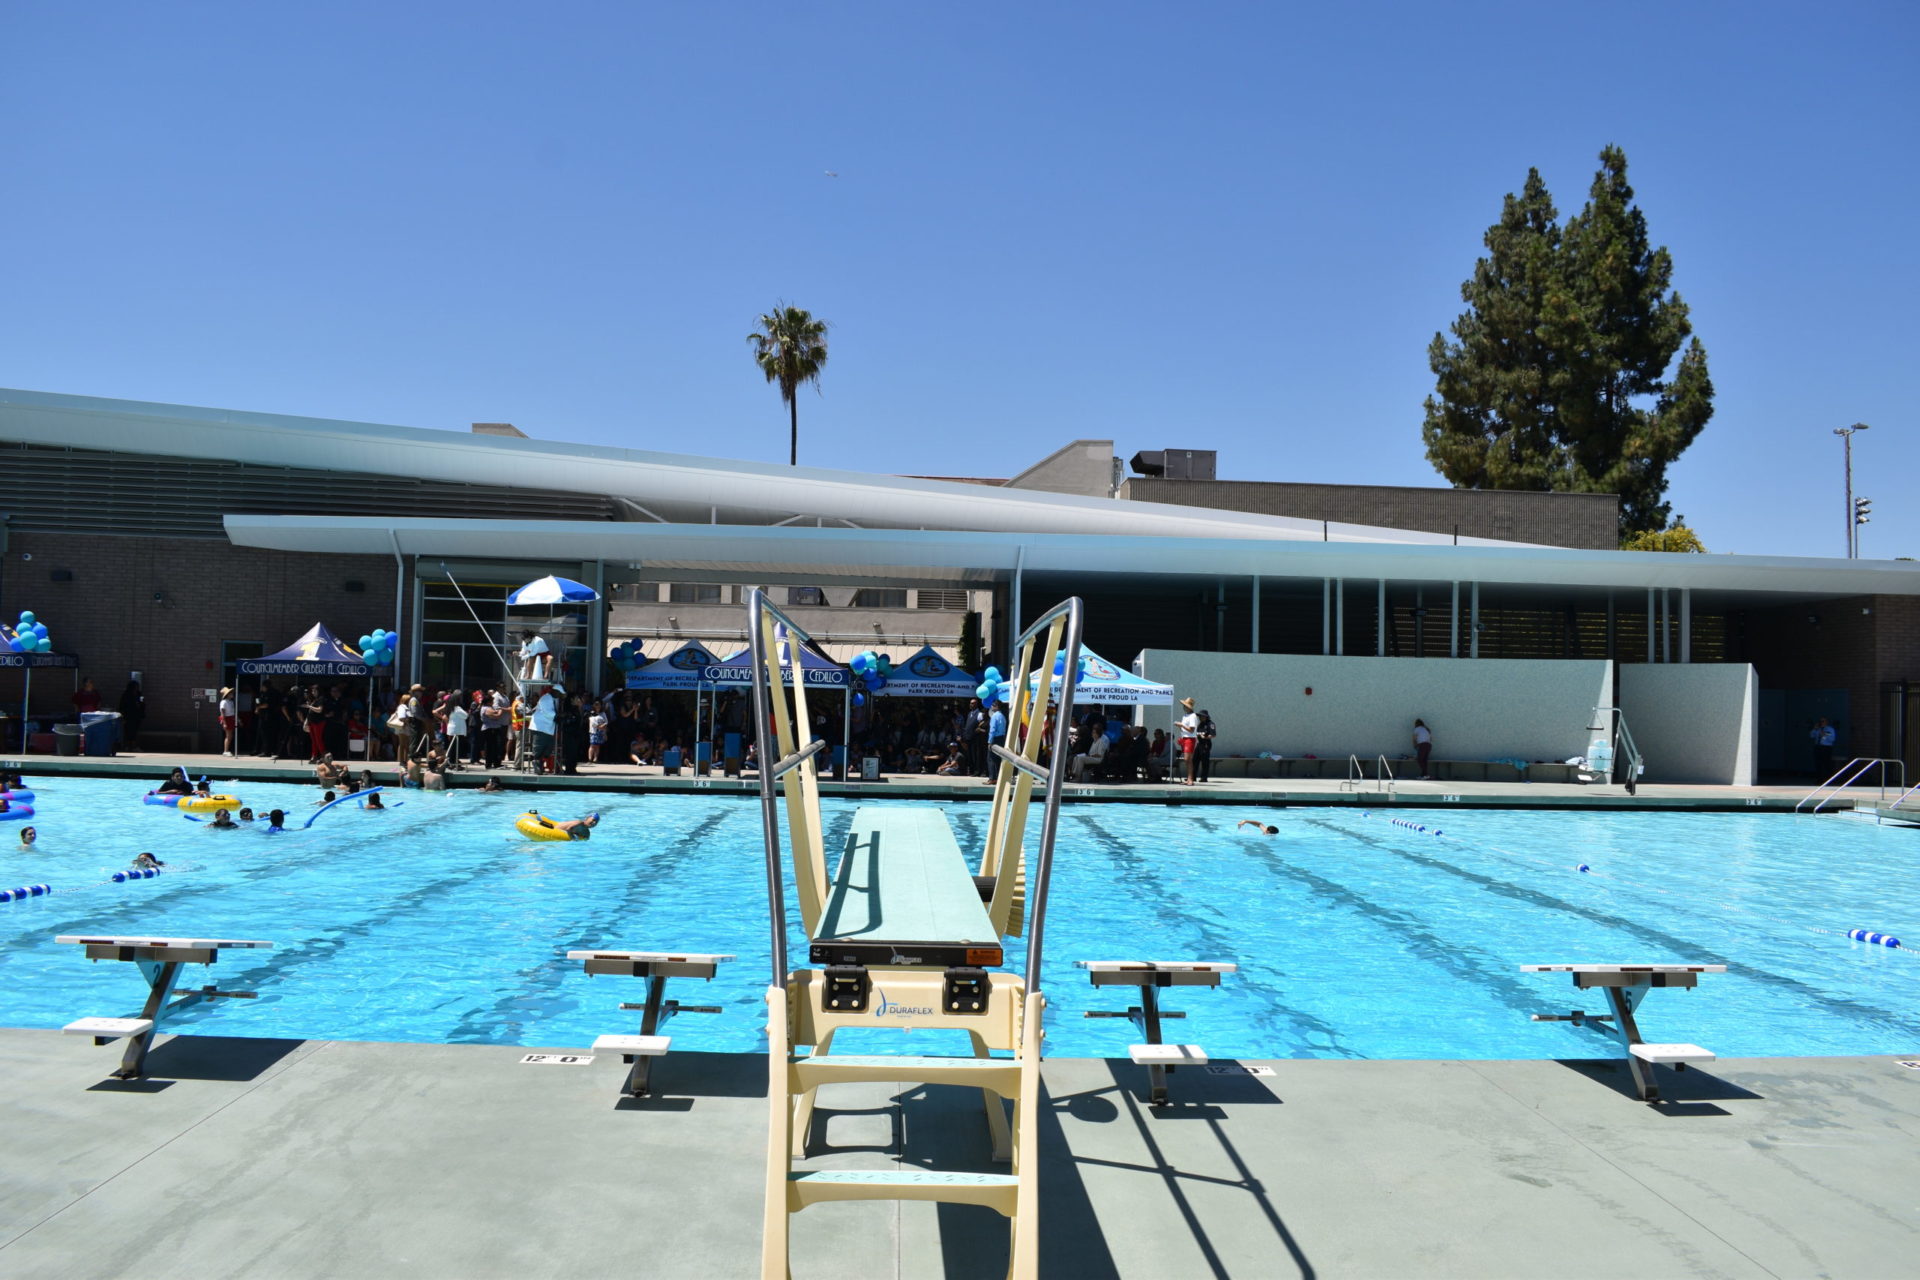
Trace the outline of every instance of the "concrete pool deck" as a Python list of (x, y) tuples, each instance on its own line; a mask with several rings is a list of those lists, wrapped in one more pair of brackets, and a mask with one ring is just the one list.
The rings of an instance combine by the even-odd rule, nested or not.
[[(1122, 1060), (1050, 1060), (1042, 1125), (1042, 1275), (1063, 1280), (1186, 1277), (1881, 1277), (1906, 1273), (1920, 1250), (1920, 1073), (1889, 1057), (1729, 1060), (1660, 1080), (1671, 1102), (1637, 1103), (1617, 1062), (1275, 1060), (1270, 1075), (1178, 1073), (1173, 1105), (1157, 1113), (1141, 1103), (1143, 1071)], [(108, 1080), (118, 1051), (51, 1031), (0, 1030), (0, 1073), (10, 1102), (0, 1136), (0, 1272), (50, 1280), (102, 1277), (556, 1277), (617, 1271), (680, 1280), (747, 1280), (758, 1275), (766, 1067), (757, 1055), (677, 1053), (663, 1063), (659, 1099), (622, 1101), (617, 1056), (578, 1066), (522, 1065), (523, 1047), (186, 1038), (161, 1041), (143, 1083)], [(868, 1203), (813, 1207), (795, 1219), (794, 1277), (998, 1278), (1005, 1265), (1002, 1221), (983, 1209)], [(976, 1093), (871, 1084), (823, 1092), (813, 1165), (885, 1168), (910, 1134), (914, 1156), (950, 1167), (989, 1167)]]
[[(1220, 779), (1193, 787), (1138, 782), (1070, 784), (1063, 791), (1065, 802), (1256, 805), (1396, 805), (1413, 808), (1467, 807), (1790, 812), (1809, 795), (1811, 781), (1782, 785), (1642, 784), (1632, 797), (1621, 786), (1554, 783), (1398, 780), (1386, 791), (1367, 781), (1353, 790), (1337, 779)], [(123, 777), (153, 786), (178, 764), (196, 779), (313, 783), (313, 770), (304, 764), (240, 756), (123, 753), (112, 757), (0, 756), (20, 766), (30, 781), (68, 776)], [(750, 796), (759, 793), (756, 778), (665, 776), (658, 767), (582, 764), (579, 776), (533, 776), (510, 770), (462, 770), (449, 777), (453, 789), (476, 788), (491, 775), (515, 792), (616, 791)], [(991, 786), (985, 779), (895, 774), (878, 783), (821, 781), (822, 795), (846, 798), (969, 800), (991, 801)], [(1893, 801), (1898, 792), (1862, 785), (1847, 789), (1824, 807), (1829, 812)], [(371, 765), (377, 783), (396, 785), (396, 771), (391, 761)], [(1920, 800), (1910, 800), (1901, 815), (1920, 823)], [(366, 765), (350, 762), (356, 773)]]

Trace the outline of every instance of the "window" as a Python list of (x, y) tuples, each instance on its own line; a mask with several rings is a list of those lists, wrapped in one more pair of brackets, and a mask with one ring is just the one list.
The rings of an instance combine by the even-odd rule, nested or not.
[(669, 602), (679, 604), (722, 604), (722, 587), (717, 584), (685, 583), (674, 583), (670, 585)]
[(787, 592), (787, 602), (789, 606), (825, 606), (827, 602), (822, 587), (788, 587)]
[(927, 609), (965, 612), (969, 606), (969, 592), (963, 589), (953, 590), (940, 590), (920, 589), (917, 594), (917, 608)]
[(863, 588), (856, 591), (853, 604), (857, 608), (882, 608), (903, 609), (907, 607), (907, 591), (903, 588)]
[(641, 603), (650, 604), (659, 602), (659, 582), (642, 582), (641, 583), (617, 584), (610, 588), (608, 597), (612, 602), (623, 603)]

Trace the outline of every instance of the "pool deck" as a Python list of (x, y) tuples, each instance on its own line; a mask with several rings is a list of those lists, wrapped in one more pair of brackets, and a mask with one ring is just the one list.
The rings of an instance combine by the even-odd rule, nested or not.
[[(1285, 805), (1396, 805), (1414, 808), (1476, 807), (1789, 812), (1806, 799), (1814, 784), (1743, 786), (1696, 784), (1642, 784), (1632, 797), (1621, 786), (1554, 783), (1401, 780), (1384, 790), (1369, 780), (1354, 788), (1336, 779), (1221, 779), (1192, 787), (1144, 782), (1068, 784), (1063, 791), (1066, 802), (1276, 806)], [(11, 756), (31, 781), (64, 775), (137, 778), (154, 786), (176, 764), (198, 779), (313, 783), (313, 770), (304, 764), (240, 756), (123, 753), (112, 757)], [(534, 776), (511, 770), (462, 770), (448, 776), (451, 789), (476, 788), (496, 774), (509, 790), (534, 792), (601, 791), (757, 796), (757, 779), (666, 775), (657, 767), (581, 765), (579, 776)], [(990, 802), (992, 788), (986, 779), (895, 774), (878, 783), (821, 781), (823, 796)], [(1827, 813), (1859, 806), (1864, 814), (1884, 797), (1878, 787), (1855, 787), (1825, 806)], [(371, 765), (377, 783), (397, 785), (397, 773), (391, 761)], [(1900, 811), (1920, 822), (1920, 803)]]
[[(1063, 1059), (1047, 1062), (1042, 1135), (1042, 1274), (1048, 1278), (1293, 1277), (1877, 1277), (1905, 1274), (1920, 1251), (1920, 1073), (1890, 1058), (1734, 1059), (1661, 1080), (1672, 1101), (1655, 1107), (1634, 1101), (1617, 1063), (1538, 1061), (1271, 1061), (1271, 1075), (1178, 1073), (1173, 1105), (1157, 1113), (1141, 1103), (1144, 1071), (1123, 1060)], [(622, 1101), (617, 1056), (575, 1065), (523, 1065), (521, 1047), (187, 1038), (163, 1040), (151, 1055), (152, 1079), (129, 1085), (106, 1078), (118, 1052), (50, 1031), (0, 1030), (0, 1071), (10, 1103), (0, 1145), (0, 1273), (37, 1278), (558, 1277), (618, 1272), (685, 1280), (757, 1277), (766, 1115), (764, 1058), (677, 1052), (660, 1067), (662, 1098)], [(795, 1278), (1001, 1277), (1005, 1230), (987, 1209), (866, 1203), (818, 1206), (795, 1218)], [(824, 1092), (814, 1132), (816, 1167), (887, 1167), (910, 1132), (916, 1155), (947, 1167), (989, 1167), (977, 1094), (868, 1084)]]

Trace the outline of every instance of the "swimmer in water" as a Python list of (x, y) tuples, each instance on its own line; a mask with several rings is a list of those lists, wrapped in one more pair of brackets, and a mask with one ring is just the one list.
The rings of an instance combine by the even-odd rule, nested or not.
[(146, 870), (163, 868), (166, 864), (149, 852), (143, 852), (137, 855), (132, 864), (135, 870)]
[(255, 816), (254, 811), (250, 808), (242, 808), (239, 813), (238, 818), (241, 823), (250, 823), (255, 821)]
[(370, 810), (376, 810), (385, 811), (386, 807), (382, 802), (380, 793), (376, 790), (367, 796), (364, 807)]
[(209, 797), (211, 794), (209, 780), (203, 776), (195, 785), (195, 793), (196, 797)]
[(175, 767), (167, 778), (156, 790), (156, 794), (188, 795), (192, 793), (193, 788), (181, 767)]
[(315, 802), (315, 807), (321, 807), (333, 803), (336, 798), (335, 792), (329, 790), (324, 792), (320, 801)]
[(581, 819), (552, 821), (552, 825), (556, 829), (566, 833), (572, 840), (584, 840), (589, 838), (593, 828), (597, 826), (600, 819), (598, 812), (594, 812)]
[(33, 846), (37, 838), (37, 830), (31, 826), (26, 826), (19, 832), (19, 840), (23, 848)]
[(268, 818), (268, 825), (267, 829), (269, 833), (280, 832), (284, 830), (285, 814), (283, 810), (277, 808), (270, 811)]
[(238, 825), (228, 810), (224, 808), (218, 808), (209, 829), (221, 829), (226, 830), (237, 829)]
[(1252, 826), (1266, 835), (1273, 836), (1278, 834), (1278, 827), (1261, 823), (1254, 820), (1242, 820), (1237, 824), (1237, 828)]
[(507, 790), (498, 777), (489, 777), (486, 782), (477, 790), (484, 793), (496, 793), (503, 792)]

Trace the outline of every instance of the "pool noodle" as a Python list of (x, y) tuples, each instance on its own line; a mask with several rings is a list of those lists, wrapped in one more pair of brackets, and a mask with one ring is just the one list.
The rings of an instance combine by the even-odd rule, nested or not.
[(339, 797), (332, 801), (319, 807), (314, 814), (310, 816), (301, 829), (309, 829), (320, 816), (333, 807), (345, 802), (358, 799), (384, 791), (385, 787), (375, 787)]

